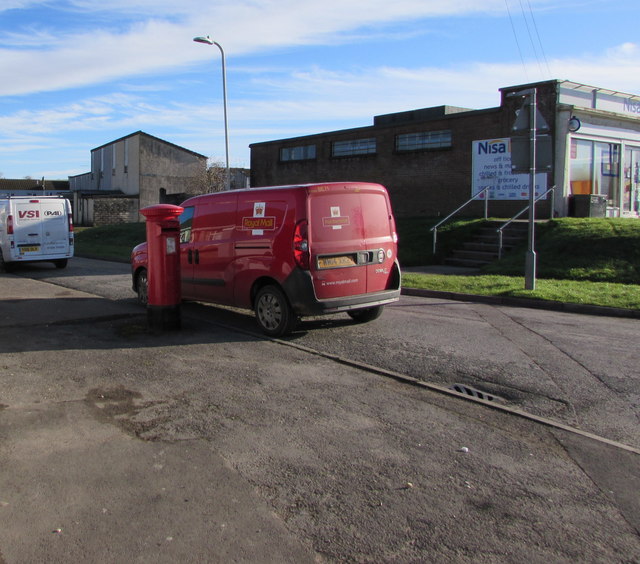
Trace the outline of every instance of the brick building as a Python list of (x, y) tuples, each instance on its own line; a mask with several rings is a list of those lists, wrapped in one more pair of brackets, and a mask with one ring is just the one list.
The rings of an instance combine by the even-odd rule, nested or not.
[[(499, 107), (477, 110), (443, 106), (377, 116), (370, 126), (251, 144), (251, 186), (347, 180), (379, 182), (388, 188), (397, 217), (444, 216), (485, 189), (490, 199), (489, 215), (508, 217), (521, 210), (528, 201), (529, 175), (512, 173), (511, 166), (513, 128), (523, 104), (522, 92), (535, 89), (539, 118), (548, 124), (549, 168), (540, 168), (536, 177), (536, 193), (544, 194), (546, 189), (555, 186), (554, 213), (560, 217), (580, 209), (579, 214), (590, 215), (592, 209), (572, 205), (580, 199), (602, 202), (597, 212), (603, 215), (637, 217), (640, 200), (640, 97), (567, 81), (553, 80), (532, 84), (501, 88), (501, 102)], [(482, 215), (484, 206), (479, 197), (465, 211), (465, 215)], [(552, 199), (546, 195), (538, 204), (538, 213), (549, 216)]]

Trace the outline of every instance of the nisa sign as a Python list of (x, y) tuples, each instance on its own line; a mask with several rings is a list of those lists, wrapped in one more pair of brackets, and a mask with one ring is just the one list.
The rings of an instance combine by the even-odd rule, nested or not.
[(640, 102), (630, 98), (629, 99), (625, 99), (624, 104), (624, 111), (631, 113), (640, 114)]
[(509, 143), (510, 139), (497, 139), (495, 140), (481, 141), (477, 143), (477, 155), (493, 155), (504, 154), (509, 153)]

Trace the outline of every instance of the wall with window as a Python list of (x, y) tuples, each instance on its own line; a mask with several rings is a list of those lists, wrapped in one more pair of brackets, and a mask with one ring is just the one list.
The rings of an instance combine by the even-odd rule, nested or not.
[[(459, 108), (451, 112), (448, 107), (443, 106), (424, 112), (410, 112), (376, 117), (372, 126), (251, 145), (251, 186), (258, 186), (327, 181), (361, 181), (381, 183), (388, 188), (396, 216), (445, 215), (470, 197), (471, 158), (472, 140), (500, 135), (503, 124), (500, 108), (486, 110), (461, 112)], [(473, 203), (471, 210), (482, 211), (482, 203)], [(497, 203), (495, 209), (497, 214), (502, 203)]]
[[(586, 194), (602, 195), (606, 200), (607, 215), (639, 217), (640, 200), (640, 97), (565, 81), (550, 80), (539, 83), (501, 88), (500, 106), (483, 110), (471, 110), (442, 106), (374, 117), (373, 125), (369, 126), (251, 145), (251, 186), (347, 180), (378, 182), (388, 187), (396, 215), (401, 216), (446, 216), (471, 197), (473, 141), (511, 138), (517, 114), (523, 110), (525, 102), (521, 93), (535, 87), (537, 94), (537, 108), (549, 127), (554, 166), (546, 175), (546, 189), (556, 185), (555, 198), (541, 201), (536, 206), (539, 217), (568, 214), (571, 197)], [(491, 200), (489, 214), (498, 217), (510, 217), (524, 208), (522, 200)], [(466, 215), (481, 215), (484, 210), (481, 202), (464, 209)], [(568, 130), (571, 117), (578, 117), (582, 125), (577, 129)]]

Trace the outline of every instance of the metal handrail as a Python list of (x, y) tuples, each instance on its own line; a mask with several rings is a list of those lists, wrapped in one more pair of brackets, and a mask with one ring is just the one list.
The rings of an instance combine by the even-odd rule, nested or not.
[[(499, 238), (498, 255), (498, 259), (500, 260), (502, 256), (503, 242), (503, 230), (530, 208), (528, 205), (506, 222), (496, 229)], [(541, 199), (543, 199), (547, 194), (551, 193), (550, 215), (550, 219), (553, 219), (555, 198), (555, 192), (556, 186), (554, 185), (534, 200), (534, 205)]]
[[(438, 228), (470, 203), (477, 200), (478, 196), (483, 193), (488, 191), (491, 186), (487, 186), (472, 197), (450, 214), (431, 228), (430, 229), (433, 233), (433, 242), (432, 251), (434, 255), (436, 254), (437, 232)], [(487, 219), (488, 217), (488, 204), (489, 198), (485, 196), (484, 201), (484, 218)]]

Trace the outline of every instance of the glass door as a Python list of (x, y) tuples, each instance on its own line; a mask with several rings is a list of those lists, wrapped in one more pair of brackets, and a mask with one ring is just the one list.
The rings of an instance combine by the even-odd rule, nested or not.
[(598, 189), (597, 193), (606, 197), (608, 207), (620, 209), (619, 189), (620, 159), (620, 144), (595, 142), (595, 162), (596, 166), (595, 171), (596, 185)]
[(622, 210), (624, 214), (638, 214), (640, 210), (640, 148), (632, 147), (625, 148), (624, 173), (624, 180)]

